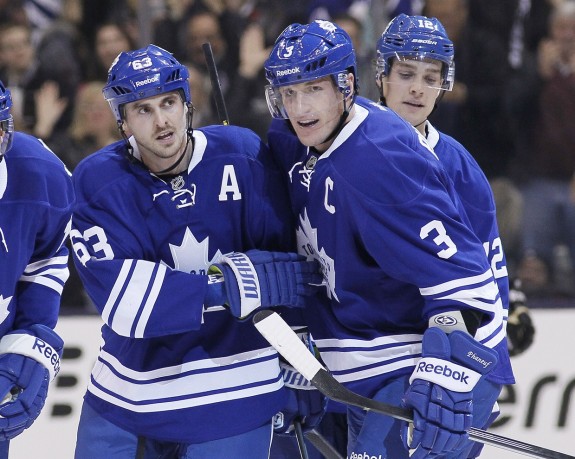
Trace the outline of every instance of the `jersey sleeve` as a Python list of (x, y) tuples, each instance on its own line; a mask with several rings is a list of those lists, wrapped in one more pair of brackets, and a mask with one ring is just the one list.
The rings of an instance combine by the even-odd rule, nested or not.
[[(354, 220), (361, 223), (358, 230), (368, 251), (389, 276), (415, 286), (419, 289), (424, 301), (424, 318), (449, 310), (475, 309), (491, 318), (501, 310), (501, 298), (482, 244), (470, 228), (468, 220), (461, 213), (461, 203), (457, 201), (457, 195), (450, 190), (451, 182), (445, 180), (445, 175), (438, 162), (402, 157), (397, 163), (387, 162), (385, 168), (395, 168), (395, 174), (383, 171), (381, 177), (391, 177), (386, 181), (364, 180), (363, 185), (348, 194), (348, 209), (355, 214)], [(362, 194), (369, 189), (369, 195), (353, 195), (357, 193)]]
[[(68, 250), (65, 244), (70, 230), (72, 208), (74, 197), (70, 176), (62, 164), (53, 156), (46, 161), (38, 158), (33, 165), (30, 161), (25, 168), (26, 172), (18, 178), (10, 177), (19, 181), (18, 187), (28, 196), (20, 204), (25, 207), (15, 212), (13, 223), (18, 229), (23, 244), (30, 244), (33, 249), (16, 287), (15, 301), (16, 305), (14, 328), (26, 328), (33, 324), (43, 324), (52, 328), (56, 325), (59, 311), (62, 291), (69, 274), (68, 265)], [(33, 147), (43, 151), (44, 147), (34, 142)], [(45, 154), (52, 156), (50, 151)]]
[(199, 328), (202, 320), (203, 305), (208, 279), (206, 275), (188, 273), (172, 269), (161, 262), (148, 261), (152, 256), (153, 248), (147, 243), (150, 239), (148, 224), (141, 213), (135, 211), (136, 203), (126, 199), (118, 199), (114, 193), (98, 193), (97, 175), (83, 167), (75, 170), (73, 179), (77, 197), (71, 234), (75, 264), (85, 288), (105, 322), (114, 332), (122, 336), (137, 338), (146, 338), (174, 334)]

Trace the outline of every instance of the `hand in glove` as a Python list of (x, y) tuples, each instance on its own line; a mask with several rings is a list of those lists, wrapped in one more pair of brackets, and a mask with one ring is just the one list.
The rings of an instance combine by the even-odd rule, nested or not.
[(412, 459), (432, 458), (440, 454), (466, 449), (469, 441), (467, 431), (471, 427), (473, 418), (473, 389), (482, 377), (490, 372), (497, 363), (497, 352), (482, 345), (465, 332), (455, 331), (448, 335), (442, 330), (436, 327), (431, 327), (424, 332), (422, 347), (422, 359), (418, 362), (410, 380), (410, 386), (404, 396), (402, 405), (413, 410), (413, 425), (404, 423), (401, 435), (406, 448), (413, 450)]
[(56, 376), (60, 367), (60, 359), (63, 349), (63, 340), (51, 329), (43, 325), (37, 324), (25, 330), (16, 330), (4, 336), (0, 341), (0, 397), (3, 401), (0, 405), (0, 440), (8, 440), (15, 437), (31, 425), (41, 412), (47, 395), (49, 382)]
[(294, 253), (274, 252), (251, 250), (244, 253), (236, 252), (224, 255), (218, 262), (211, 266), (209, 272), (222, 275), (224, 280), (223, 287), (216, 282), (208, 284), (208, 294), (205, 302), (206, 306), (218, 304), (227, 304), (235, 317), (244, 319), (255, 310), (259, 308), (268, 308), (276, 306), (304, 307), (304, 297), (315, 293), (317, 286), (323, 281), (317, 261), (306, 261), (305, 257)]

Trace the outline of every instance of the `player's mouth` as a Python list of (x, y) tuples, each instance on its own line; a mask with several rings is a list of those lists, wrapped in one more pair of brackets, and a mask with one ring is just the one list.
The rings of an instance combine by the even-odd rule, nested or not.
[(299, 126), (305, 129), (310, 128), (315, 126), (320, 121), (317, 119), (313, 119), (309, 120), (305, 120), (297, 121), (298, 126)]
[(410, 107), (419, 108), (423, 108), (425, 105), (419, 102), (411, 101), (405, 101), (404, 104), (410, 106)]
[(164, 132), (156, 136), (156, 140), (157, 140), (163, 143), (168, 142), (169, 142), (173, 139), (174, 135), (173, 132), (169, 131), (171, 132)]

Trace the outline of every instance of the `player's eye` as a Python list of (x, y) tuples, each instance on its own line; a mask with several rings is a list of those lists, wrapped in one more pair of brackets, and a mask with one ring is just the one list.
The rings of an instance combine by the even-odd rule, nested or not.
[(439, 84), (439, 78), (434, 76), (426, 76), (425, 79), (425, 81), (428, 85), (433, 86), (438, 86)]

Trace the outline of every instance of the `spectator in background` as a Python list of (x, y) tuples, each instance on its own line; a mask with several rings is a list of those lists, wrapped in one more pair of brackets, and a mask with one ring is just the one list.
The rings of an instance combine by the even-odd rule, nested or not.
[(165, 0), (165, 14), (154, 23), (153, 28), (153, 43), (163, 48), (172, 50), (175, 57), (179, 59), (184, 59), (185, 57), (183, 50), (183, 40), (178, 32), (183, 28), (183, 24), (195, 6), (199, 3), (194, 0)]
[(83, 158), (107, 145), (120, 139), (117, 124), (106, 102), (101, 95), (105, 82), (101, 81), (89, 81), (79, 87), (71, 125), (67, 133), (52, 141), (48, 141), (49, 145), (63, 161), (71, 172)]
[(192, 127), (194, 128), (211, 125), (219, 123), (217, 113), (212, 103), (211, 92), (211, 85), (209, 80), (205, 78), (205, 69), (198, 69), (194, 64), (185, 64), (189, 72), (190, 93), (194, 94), (193, 106), (194, 114), (192, 121)]
[(16, 0), (0, 0), (0, 24), (27, 24), (27, 18), (26, 13), (23, 7), (23, 2)]
[[(183, 24), (182, 34), (184, 41), (182, 49), (187, 63), (195, 67), (195, 69), (202, 73), (205, 83), (204, 87), (208, 87), (210, 83), (209, 75), (207, 71), (204, 53), (202, 46), (205, 42), (210, 42), (217, 68), (224, 99), (228, 102), (228, 96), (237, 71), (237, 64), (238, 58), (230, 54), (228, 44), (223, 35), (219, 17), (216, 13), (207, 9), (197, 12), (190, 16)], [(212, 105), (213, 113), (216, 113), (215, 105)], [(212, 96), (209, 103), (214, 104)]]
[(256, 132), (262, 139), (266, 138), (270, 120), (265, 95), (261, 88), (267, 83), (264, 72), (263, 65), (268, 56), (277, 37), (291, 22), (305, 22), (306, 16), (303, 9), (298, 9), (297, 5), (287, 10), (282, 0), (273, 0), (268, 2), (259, 1), (252, 5), (251, 9), (243, 13), (244, 26), (239, 45), (239, 64), (232, 91), (228, 95), (228, 109), (232, 122), (249, 128)]
[(97, 27), (95, 32), (92, 57), (87, 63), (90, 68), (87, 75), (88, 79), (106, 80), (108, 70), (120, 52), (127, 51), (134, 48), (135, 44), (130, 36), (119, 22), (105, 22)]
[(507, 174), (509, 160), (512, 155), (512, 144), (508, 136), (507, 124), (503, 107), (504, 91), (508, 70), (506, 47), (494, 34), (487, 33), (473, 25), (468, 19), (468, 0), (427, 0), (422, 14), (428, 17), (435, 17), (443, 23), (448, 34), (458, 51), (455, 57), (456, 81), (452, 92), (446, 93), (434, 114), (430, 117), (430, 121), (441, 131), (458, 139), (473, 155), (489, 179)]
[[(523, 189), (525, 204), (523, 223), (523, 258), (519, 271), (525, 289), (546, 293), (552, 292), (573, 295), (573, 267), (575, 263), (575, 133), (572, 126), (575, 115), (575, 0), (565, 0), (556, 7), (550, 15), (549, 36), (541, 41), (538, 52), (538, 68), (542, 86), (538, 101), (538, 118), (531, 132), (531, 148), (525, 162), (529, 178)], [(567, 265), (562, 268), (556, 259), (557, 247), (568, 250)]]
[(68, 48), (60, 49), (61, 59), (54, 55), (55, 48), (46, 43), (38, 45), (47, 51), (45, 57), (37, 52), (31, 41), (31, 30), (28, 26), (16, 24), (6, 24), (0, 28), (0, 61), (2, 65), (0, 76), (12, 93), (14, 104), (13, 113), (16, 124), (20, 130), (42, 138), (50, 135), (53, 130), (65, 131), (70, 124), (74, 98), (79, 79), (77, 68), (78, 63), (68, 58), (67, 53), (72, 51)]

